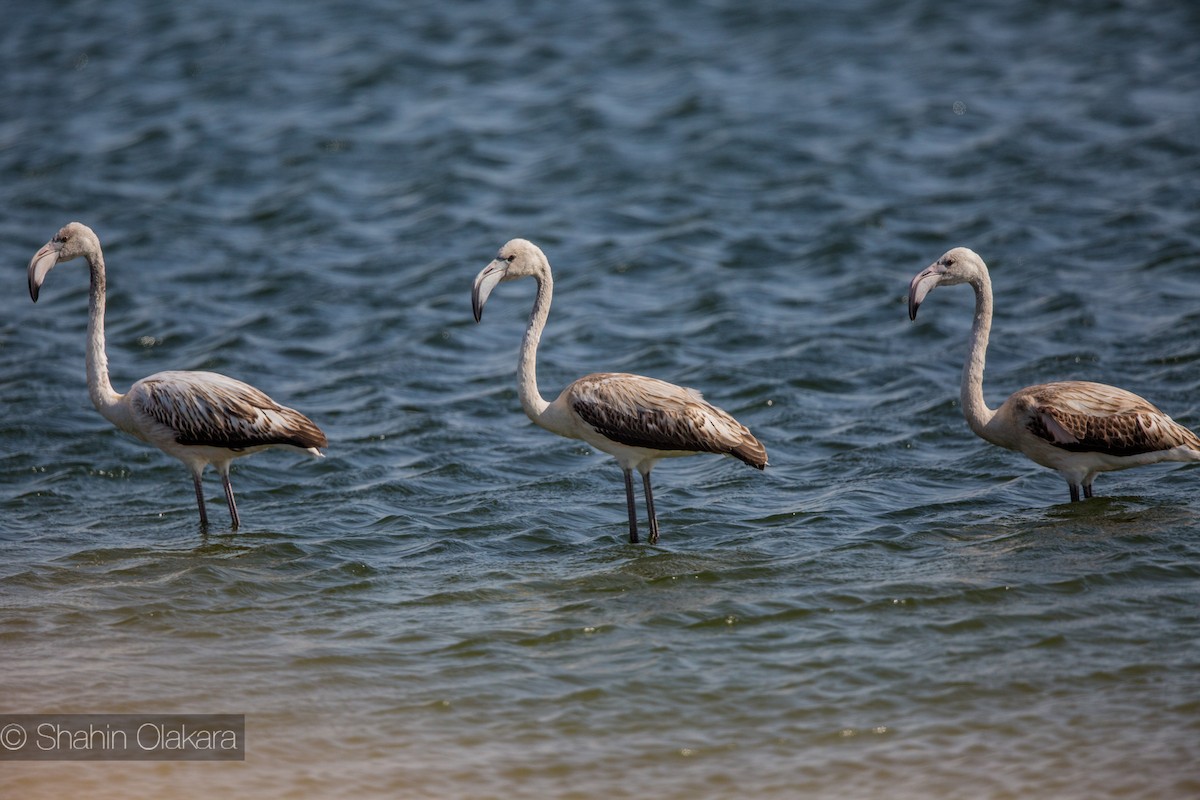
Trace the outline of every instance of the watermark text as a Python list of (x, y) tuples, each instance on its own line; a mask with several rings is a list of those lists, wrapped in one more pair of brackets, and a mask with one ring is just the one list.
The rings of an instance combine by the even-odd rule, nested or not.
[(245, 761), (245, 715), (218, 714), (0, 714), (0, 761)]

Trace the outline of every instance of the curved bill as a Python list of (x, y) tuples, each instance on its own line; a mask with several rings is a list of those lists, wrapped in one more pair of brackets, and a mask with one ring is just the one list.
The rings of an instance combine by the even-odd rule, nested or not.
[(474, 317), (477, 323), (481, 320), (482, 312), (490, 294), (497, 284), (504, 279), (507, 263), (499, 260), (494, 260), (475, 277), (472, 292), (472, 302)]
[(48, 242), (34, 255), (28, 267), (28, 283), (30, 295), (33, 302), (37, 302), (40, 288), (50, 270), (54, 268), (58, 262), (59, 248), (56, 242)]
[(910, 320), (915, 320), (919, 307), (929, 292), (939, 284), (944, 271), (938, 263), (928, 267), (913, 278), (910, 284), (908, 299), (908, 307)]

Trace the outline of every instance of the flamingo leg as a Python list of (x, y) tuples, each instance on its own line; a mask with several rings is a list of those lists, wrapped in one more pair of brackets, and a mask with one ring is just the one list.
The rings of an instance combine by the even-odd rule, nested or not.
[(1083, 495), (1085, 499), (1093, 497), (1093, 488), (1090, 482), (1083, 485)]
[(659, 537), (659, 530), (654, 507), (651, 483), (650, 472), (643, 473), (643, 482), (648, 514), (650, 530), (649, 543), (653, 544), (657, 542)]
[(1071, 502), (1078, 502), (1080, 499), (1080, 494), (1079, 485), (1072, 483), (1069, 484), (1070, 498)]
[(201, 473), (198, 471), (193, 471), (194, 488), (198, 505), (201, 527), (205, 528), (208, 526), (208, 522), (202, 485), (201, 480)]
[(232, 529), (237, 530), (240, 525), (240, 520), (237, 509), (233, 491), (229, 476), (228, 469), (221, 472), (222, 481), (231, 518)]
[(632, 469), (623, 469), (627, 501), (629, 525), (629, 542), (635, 544), (639, 542), (637, 518), (633, 488), (632, 475)]

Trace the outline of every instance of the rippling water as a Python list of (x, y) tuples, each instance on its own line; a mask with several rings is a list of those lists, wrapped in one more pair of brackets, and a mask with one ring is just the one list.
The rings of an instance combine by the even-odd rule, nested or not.
[[(992, 265), (998, 307), (986, 388), (993, 405), (1020, 385), (1066, 377), (1121, 383), (1196, 428), (1200, 351), (1200, 11), (1186, 3), (591, 2), (231, 3), (72, 2), (11, 7), (0, 30), (0, 262), (6, 265), (0, 317), (0, 712), (246, 713), (249, 750), (244, 764), (5, 764), (2, 777), (12, 797), (627, 797), (1156, 798), (1200, 795), (1200, 555), (1196, 469), (1167, 465), (1101, 477), (1096, 501), (1069, 506), (1059, 477), (972, 437), (957, 408), (957, 381), (972, 309), (968, 289), (939, 290), (913, 325), (903, 306), (908, 279), (952, 245), (971, 245)], [(188, 475), (179, 463), (115, 431), (89, 406), (82, 367), (88, 279), (79, 261), (55, 269), (35, 307), (26, 297), (24, 267), (37, 247), (72, 218), (96, 228), (109, 264), (109, 356), (117, 389), (160, 369), (213, 369), (248, 380), (313, 417), (330, 435), (324, 461), (268, 452), (235, 465), (243, 530), (200, 532)], [(655, 470), (661, 545), (627, 545), (621, 475), (612, 459), (530, 425), (515, 395), (515, 359), (533, 285), (501, 286), (478, 327), (470, 317), (469, 284), (501, 243), (520, 235), (544, 246), (559, 289), (539, 360), (544, 395), (588, 371), (630, 370), (697, 387), (752, 428), (771, 453), (766, 474), (715, 457), (666, 462)], [(219, 483), (209, 474), (210, 513), (223, 522)]]

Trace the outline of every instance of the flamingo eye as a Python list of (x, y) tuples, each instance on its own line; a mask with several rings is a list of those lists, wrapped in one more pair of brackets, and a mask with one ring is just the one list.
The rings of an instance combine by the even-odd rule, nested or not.
[(504, 258), (505, 262), (512, 263), (515, 259), (515, 254), (511, 254)]

